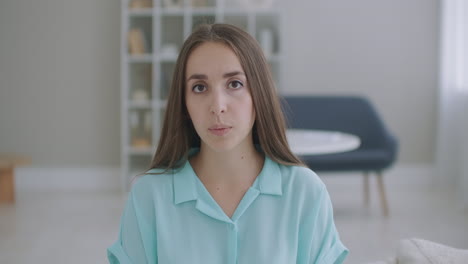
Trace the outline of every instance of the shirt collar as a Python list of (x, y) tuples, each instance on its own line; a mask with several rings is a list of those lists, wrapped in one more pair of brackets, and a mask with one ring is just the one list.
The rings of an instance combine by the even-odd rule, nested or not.
[(198, 196), (196, 186), (196, 176), (188, 160), (187, 160), (181, 169), (175, 173), (174, 173), (173, 177), (174, 199), (174, 203), (177, 204), (182, 203), (187, 201), (196, 200)]
[(262, 194), (277, 195), (282, 196), (282, 177), (280, 169), (279, 164), (270, 159), (267, 155), (265, 157), (264, 165), (260, 173), (257, 177), (252, 187), (257, 188), (260, 192)]
[[(174, 203), (177, 204), (198, 199), (197, 184), (196, 175), (188, 160), (184, 164), (173, 176), (174, 198)], [(251, 187), (258, 190), (260, 194), (277, 195), (282, 196), (282, 178), (279, 164), (273, 161), (265, 155), (264, 166)], [(197, 149), (191, 149), (188, 156), (190, 156), (197, 152)]]

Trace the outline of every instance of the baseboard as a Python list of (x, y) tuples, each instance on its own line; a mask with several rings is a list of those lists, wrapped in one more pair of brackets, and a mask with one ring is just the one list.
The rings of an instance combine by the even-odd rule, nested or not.
[(120, 191), (121, 189), (120, 181), (121, 173), (120, 168), (29, 168), (19, 168), (15, 169), (15, 186), (18, 191)]

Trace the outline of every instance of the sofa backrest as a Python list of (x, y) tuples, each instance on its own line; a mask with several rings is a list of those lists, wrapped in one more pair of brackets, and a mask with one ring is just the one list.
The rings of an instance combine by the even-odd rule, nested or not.
[(368, 99), (357, 96), (282, 96), (282, 106), (287, 122), (289, 128), (304, 129), (313, 129), (339, 131), (356, 135), (360, 137), (361, 141), (361, 148), (367, 148), (380, 147), (386, 142), (385, 137), (387, 137), (387, 131), (382, 121), (377, 112)]

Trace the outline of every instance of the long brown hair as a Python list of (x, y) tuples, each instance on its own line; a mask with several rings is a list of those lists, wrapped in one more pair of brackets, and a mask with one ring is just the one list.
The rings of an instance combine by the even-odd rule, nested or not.
[(304, 165), (291, 151), (287, 142), (285, 121), (270, 69), (262, 51), (256, 40), (247, 33), (237, 27), (226, 24), (200, 25), (188, 38), (183, 45), (175, 66), (159, 143), (151, 164), (150, 169), (163, 169), (162, 174), (170, 169), (175, 169), (180, 167), (187, 161), (190, 148), (200, 147), (200, 139), (189, 117), (185, 102), (185, 92), (186, 78), (185, 74), (187, 61), (192, 51), (197, 47), (206, 42), (215, 42), (227, 45), (237, 56), (244, 70), (249, 85), (256, 114), (256, 118), (253, 129), (254, 144), (259, 144), (265, 155), (277, 162), (286, 165)]

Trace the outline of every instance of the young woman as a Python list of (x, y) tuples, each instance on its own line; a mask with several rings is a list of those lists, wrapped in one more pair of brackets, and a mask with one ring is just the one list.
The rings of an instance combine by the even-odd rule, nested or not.
[(341, 242), (333, 221), (333, 210), (327, 190), (316, 174), (304, 166), (289, 148), (285, 134), (285, 123), (268, 64), (258, 44), (250, 35), (232, 25), (215, 24), (201, 26), (185, 41), (176, 64), (161, 137), (150, 170), (133, 185), (122, 217), (119, 238), (108, 250), (109, 263), (135, 264), (152, 263), (201, 263), (205, 264), (264, 263), (342, 263), (348, 252)]

